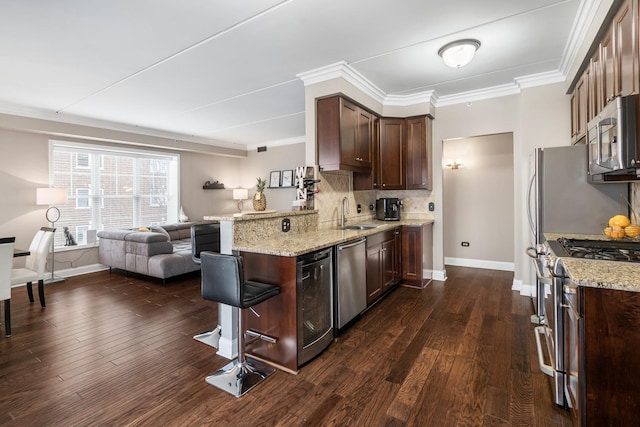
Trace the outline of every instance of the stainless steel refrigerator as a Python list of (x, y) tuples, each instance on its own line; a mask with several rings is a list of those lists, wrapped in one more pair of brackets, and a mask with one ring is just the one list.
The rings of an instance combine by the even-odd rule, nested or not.
[[(587, 180), (587, 145), (569, 146), (541, 148), (535, 150), (533, 161), (533, 172), (530, 179), (527, 206), (531, 236), (531, 243), (534, 248), (545, 241), (544, 233), (601, 234), (610, 217), (620, 213), (628, 214), (629, 210), (625, 200), (629, 200), (629, 183), (590, 184)], [(536, 294), (534, 298), (536, 313), (534, 320), (544, 314), (544, 304), (545, 286), (540, 279), (536, 279)]]

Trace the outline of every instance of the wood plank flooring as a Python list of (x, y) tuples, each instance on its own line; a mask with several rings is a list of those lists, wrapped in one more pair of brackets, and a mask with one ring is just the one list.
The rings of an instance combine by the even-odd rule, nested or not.
[(197, 274), (162, 283), (115, 272), (103, 272), (75, 277), (47, 287), (47, 308), (29, 304), (25, 288), (14, 289), (12, 301), (13, 337), (0, 337), (0, 424), (22, 426), (166, 425), (171, 426), (326, 426), (571, 426), (570, 414), (552, 404), (550, 383), (537, 367), (530, 300), (511, 290), (512, 273), (457, 267), (447, 267), (448, 281), (431, 283), (425, 290), (397, 288), (336, 340), (324, 353), (293, 375), (280, 371), (239, 400), (207, 384), (203, 378), (228, 362), (215, 354), (214, 349), (192, 339), (192, 335), (205, 331), (217, 322), (216, 305), (201, 299)]

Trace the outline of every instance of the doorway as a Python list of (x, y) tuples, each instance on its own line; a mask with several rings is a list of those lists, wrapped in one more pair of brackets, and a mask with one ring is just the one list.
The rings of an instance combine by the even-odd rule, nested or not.
[(443, 244), (445, 265), (454, 265), (510, 271), (514, 271), (514, 168), (513, 133), (502, 133), (475, 137), (450, 139), (443, 141)]

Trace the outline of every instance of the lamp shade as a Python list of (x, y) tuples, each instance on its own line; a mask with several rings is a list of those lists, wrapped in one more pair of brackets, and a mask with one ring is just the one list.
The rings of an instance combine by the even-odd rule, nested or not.
[(236, 200), (244, 200), (248, 199), (248, 189), (238, 188), (240, 189), (234, 189), (233, 192), (233, 199)]
[(68, 199), (68, 190), (59, 188), (36, 188), (36, 205), (52, 205), (63, 204), (67, 203)]
[(447, 66), (454, 68), (459, 68), (466, 65), (470, 62), (481, 45), (479, 41), (474, 39), (464, 39), (452, 42), (445, 45), (438, 51), (438, 55), (440, 55)]

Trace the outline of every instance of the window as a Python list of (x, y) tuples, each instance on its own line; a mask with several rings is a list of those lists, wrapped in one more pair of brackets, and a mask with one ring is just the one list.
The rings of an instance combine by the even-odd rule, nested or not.
[[(66, 227), (77, 234), (73, 236), (78, 244), (86, 244), (88, 230), (121, 229), (177, 222), (179, 206), (179, 156), (151, 151), (132, 149), (124, 151), (113, 147), (57, 141), (50, 141), (50, 183), (53, 187), (69, 189), (69, 202), (63, 206), (57, 206), (61, 213), (60, 218), (56, 225), (59, 229)], [(56, 233), (55, 246), (63, 246), (65, 242), (64, 233)]]

